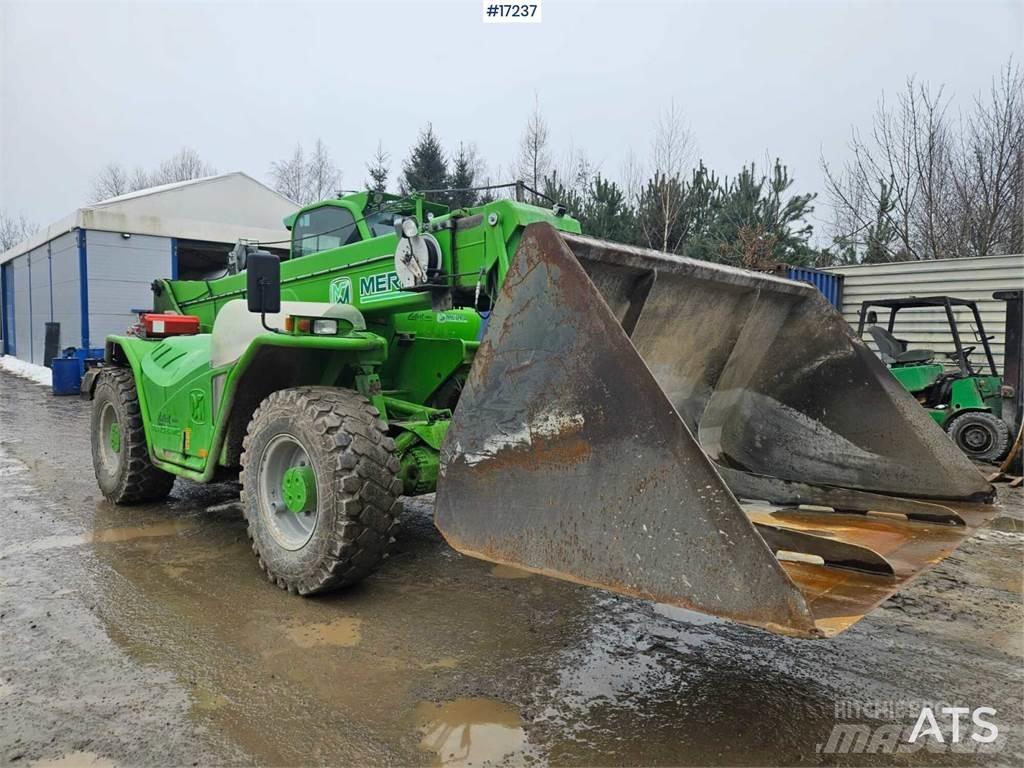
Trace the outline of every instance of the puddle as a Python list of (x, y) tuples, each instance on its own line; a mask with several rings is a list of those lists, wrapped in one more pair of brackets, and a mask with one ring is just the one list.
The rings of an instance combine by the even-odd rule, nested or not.
[(0, 551), (0, 560), (16, 554), (28, 554), (80, 546), (92, 543), (116, 543), (148, 538), (173, 536), (192, 528), (195, 523), (185, 520), (175, 519), (142, 526), (100, 529), (80, 535), (59, 535), (42, 537), (34, 541), (10, 547)]
[(1004, 515), (1000, 515), (989, 522), (988, 527), (995, 530), (1006, 532), (1024, 532), (1024, 519)]
[(415, 713), (418, 728), (422, 736), (420, 747), (436, 754), (436, 764), (445, 767), (477, 765), (489, 762), (497, 763), (524, 750), (526, 746), (525, 734), (518, 711), (506, 704), (492, 699), (475, 697), (458, 699), (444, 703), (423, 702), (417, 705)]
[(73, 752), (57, 758), (39, 760), (28, 764), (33, 768), (113, 768), (115, 763), (94, 753), (88, 752)]
[(361, 641), (361, 630), (362, 620), (357, 618), (345, 617), (326, 623), (321, 623), (298, 625), (289, 628), (286, 632), (287, 637), (294, 643), (300, 647), (307, 648), (322, 646), (353, 647), (358, 645)]
[(498, 564), (493, 566), (491, 570), (491, 575), (497, 578), (506, 579), (524, 579), (529, 578), (534, 575), (527, 571), (511, 566)]

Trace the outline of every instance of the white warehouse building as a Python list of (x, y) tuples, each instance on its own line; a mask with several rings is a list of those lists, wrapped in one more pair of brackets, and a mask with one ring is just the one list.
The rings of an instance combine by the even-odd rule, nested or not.
[(134, 310), (152, 307), (151, 282), (160, 277), (199, 279), (223, 274), (228, 253), (240, 238), (275, 244), (271, 249), (286, 251), (289, 235), (282, 220), (296, 210), (296, 204), (242, 172), (234, 172), (141, 190), (83, 207), (0, 255), (0, 352), (43, 365), (47, 325), (60, 334), (57, 347), (101, 348), (106, 334), (123, 332), (136, 320)]

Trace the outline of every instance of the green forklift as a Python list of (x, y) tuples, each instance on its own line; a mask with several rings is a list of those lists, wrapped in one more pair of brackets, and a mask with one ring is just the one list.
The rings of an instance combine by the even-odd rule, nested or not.
[[(875, 342), (879, 355), (894, 376), (925, 408), (938, 425), (944, 429), (958, 447), (971, 458), (981, 462), (996, 463), (1005, 456), (1011, 444), (1010, 428), (1002, 419), (1001, 379), (998, 374), (989, 342), (994, 337), (986, 334), (976, 301), (946, 296), (930, 296), (864, 301), (861, 306), (858, 325), (858, 337), (863, 338), (865, 329)], [(942, 353), (946, 363), (938, 361), (936, 352), (923, 348), (910, 348), (909, 342), (894, 335), (898, 312), (908, 309), (943, 309), (954, 348), (954, 352)], [(977, 344), (964, 346), (954, 308), (966, 308), (973, 316), (973, 333)], [(986, 361), (977, 367), (970, 358), (980, 344)], [(878, 323), (878, 310), (889, 310), (885, 328)]]

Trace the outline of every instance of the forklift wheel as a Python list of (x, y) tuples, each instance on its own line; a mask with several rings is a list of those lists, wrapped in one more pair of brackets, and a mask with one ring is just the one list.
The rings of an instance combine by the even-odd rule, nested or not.
[(248, 426), (242, 459), (242, 502), (253, 550), (269, 580), (292, 594), (311, 595), (354, 584), (370, 573), (384, 558), (401, 506), (397, 499), (403, 488), (393, 442), (378, 412), (361, 394), (347, 389), (309, 386), (275, 391), (261, 403)]
[(951, 438), (962, 451), (974, 460), (989, 463), (996, 463), (1004, 458), (1010, 446), (1011, 438), (1008, 426), (1000, 419), (991, 413), (983, 412), (968, 412), (955, 417), (946, 427)]

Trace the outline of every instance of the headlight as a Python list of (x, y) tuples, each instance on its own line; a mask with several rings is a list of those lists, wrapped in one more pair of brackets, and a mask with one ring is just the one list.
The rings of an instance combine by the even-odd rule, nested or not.
[(313, 321), (312, 328), (313, 335), (336, 335), (338, 332), (338, 321), (335, 319), (327, 319), (321, 318)]

